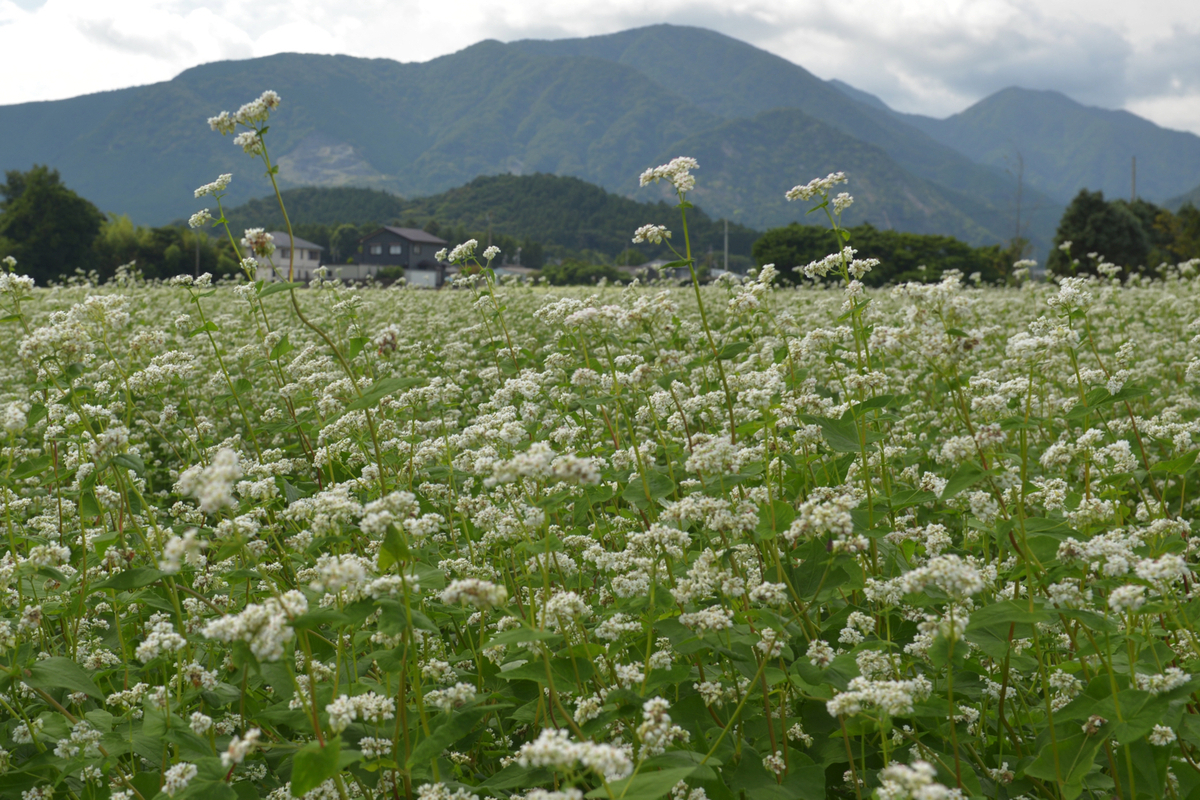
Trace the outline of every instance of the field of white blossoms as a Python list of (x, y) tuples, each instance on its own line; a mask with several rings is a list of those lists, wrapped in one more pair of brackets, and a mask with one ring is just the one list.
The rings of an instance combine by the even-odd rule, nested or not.
[[(1194, 262), (1123, 280), (1105, 264), (1100, 277), (982, 289), (952, 273), (939, 283), (865, 292), (855, 279), (872, 266), (845, 251), (805, 270), (841, 280), (777, 289), (775, 269), (711, 286), (558, 289), (497, 285), (486, 268), (443, 292), (252, 281), (213, 286), (206, 278), (34, 288), (11, 263), (0, 275), (0, 421), (1, 427), (0, 798), (322, 798), (716, 800), (1200, 797), (1200, 601), (1194, 589), (1197, 454), (1200, 450), (1200, 294)], [(213, 127), (248, 127), (239, 143), (264, 160), (269, 94)], [(832, 197), (836, 175), (793, 191), (837, 219), (849, 196)], [(696, 164), (684, 158), (642, 176), (672, 181), (683, 206)], [(470, 242), (450, 255), (477, 265)], [(271, 243), (251, 232), (246, 239), (266, 255)]]

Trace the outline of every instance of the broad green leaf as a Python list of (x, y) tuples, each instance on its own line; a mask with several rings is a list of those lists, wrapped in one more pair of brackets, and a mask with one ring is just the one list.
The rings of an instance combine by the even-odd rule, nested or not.
[(138, 567), (118, 573), (96, 584), (92, 584), (90, 588), (95, 590), (102, 589), (112, 589), (120, 591), (135, 589), (150, 585), (168, 574), (152, 567)]
[(269, 355), (270, 360), (278, 360), (295, 348), (290, 342), (286, 333), (285, 333), (272, 349)]
[[(676, 784), (687, 779), (697, 768), (696, 766), (686, 766), (654, 771), (643, 771), (628, 778), (610, 783), (608, 789), (616, 800), (657, 800), (668, 795)], [(587, 793), (586, 798), (607, 798), (610, 794), (602, 787)]]
[(972, 486), (985, 477), (987, 473), (979, 466), (971, 462), (966, 462), (959, 469), (948, 481), (941, 494), (941, 499), (946, 500), (952, 498), (962, 491)]
[(133, 453), (122, 453), (113, 457), (113, 463), (131, 470), (140, 476), (144, 474), (145, 470), (145, 466), (141, 457)]
[(52, 456), (47, 454), (21, 463), (15, 466), (10, 476), (15, 479), (23, 479), (39, 474), (49, 468), (53, 463)]
[(370, 389), (361, 396), (347, 405), (347, 411), (374, 408), (383, 397), (420, 383), (422, 379), (410, 377), (408, 378), (388, 378), (377, 381)]
[(477, 706), (461, 709), (448, 716), (440, 715), (441, 723), (432, 731), (431, 735), (422, 740), (414, 747), (406, 764), (408, 767), (425, 762), (437, 757), (442, 751), (470, 733), (485, 716), (494, 711), (510, 707), (510, 705), (493, 705), (489, 706)]
[(31, 687), (46, 690), (65, 688), (73, 692), (82, 692), (103, 702), (104, 696), (92, 679), (82, 667), (72, 660), (64, 657), (52, 657), (36, 661), (28, 670), (29, 674), (22, 680)]
[(1160, 462), (1154, 465), (1150, 469), (1151, 472), (1162, 472), (1179, 475), (1185, 474), (1195, 463), (1200, 452), (1197, 450), (1193, 450), (1177, 458), (1167, 461)]
[(327, 741), (324, 747), (314, 740), (295, 753), (291, 778), (291, 792), (293, 797), (301, 797), (341, 771), (340, 755), (341, 743), (340, 738), (335, 737)]
[(717, 352), (717, 358), (721, 360), (730, 360), (741, 354), (751, 347), (751, 343), (746, 341), (739, 341), (726, 344)]
[(290, 282), (283, 281), (272, 283), (264, 287), (259, 293), (260, 298), (269, 296), (276, 293), (298, 288), (303, 288), (306, 284), (303, 282)]

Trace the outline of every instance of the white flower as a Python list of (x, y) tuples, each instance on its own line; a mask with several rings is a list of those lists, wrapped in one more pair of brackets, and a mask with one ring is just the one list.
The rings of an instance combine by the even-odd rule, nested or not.
[(650, 242), (656, 244), (661, 244), (663, 240), (671, 238), (671, 233), (666, 227), (661, 225), (648, 224), (640, 227), (635, 231), (632, 242), (637, 243)]
[(507, 591), (505, 587), (485, 580), (470, 578), (453, 581), (440, 595), (442, 602), (452, 604), (462, 601), (466, 602), (477, 607), (486, 608), (503, 605), (507, 602)]
[(1158, 746), (1166, 746), (1176, 741), (1177, 736), (1174, 730), (1170, 727), (1155, 724), (1153, 729), (1148, 738), (1151, 744)]
[(501, 254), (500, 248), (494, 246), (490, 246), (484, 250), (483, 255), (484, 258), (488, 263)]
[(465, 260), (473, 256), (478, 245), (477, 239), (470, 239), (465, 242), (454, 247), (448, 256), (451, 263), (457, 263)]
[(224, 768), (228, 769), (244, 760), (247, 754), (255, 748), (261, 735), (261, 730), (257, 728), (252, 728), (246, 734), (244, 738), (238, 737), (233, 738), (226, 751), (221, 754), (221, 761)]
[(690, 173), (691, 170), (698, 169), (698, 164), (694, 158), (686, 157), (676, 157), (667, 164), (647, 169), (640, 176), (640, 185), (643, 186), (663, 180), (670, 182), (678, 193), (683, 194), (694, 189), (695, 179)]
[(216, 453), (208, 467), (193, 466), (181, 474), (175, 488), (179, 494), (194, 497), (199, 501), (200, 509), (208, 513), (213, 513), (225, 508), (232, 508), (237, 505), (232, 495), (233, 485), (242, 475), (238, 454), (231, 449), (223, 448)]
[(174, 765), (163, 774), (163, 792), (172, 797), (178, 792), (186, 788), (190, 782), (198, 773), (198, 768), (193, 764), (184, 762)]
[(274, 253), (276, 248), (273, 235), (260, 228), (245, 229), (241, 244), (255, 254), (262, 257), (266, 257)]
[(826, 197), (831, 189), (838, 184), (848, 182), (844, 172), (834, 172), (823, 178), (814, 179), (807, 184), (795, 186), (784, 195), (788, 201), (798, 200), (808, 200), (817, 196)]
[[(232, 179), (232, 174), (222, 174), (214, 181), (197, 188), (194, 193), (195, 198), (200, 198), (206, 196), (217, 196), (224, 192), (228, 187)], [(207, 210), (198, 213), (203, 213), (208, 214)], [(192, 227), (200, 227), (193, 223)]]

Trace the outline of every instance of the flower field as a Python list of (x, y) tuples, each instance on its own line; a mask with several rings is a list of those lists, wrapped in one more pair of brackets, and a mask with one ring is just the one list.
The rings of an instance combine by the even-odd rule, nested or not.
[[(11, 798), (480, 798), (651, 800), (1200, 797), (1200, 635), (1194, 587), (1200, 299), (1193, 262), (1122, 280), (1109, 264), (1094, 277), (989, 289), (951, 273), (939, 282), (869, 292), (855, 279), (872, 266), (845, 249), (804, 272), (841, 279), (780, 290), (773, 269), (707, 286), (561, 289), (498, 284), (467, 242), (450, 256), (474, 271), (443, 292), (247, 280), (214, 286), (206, 278), (33, 288), (12, 266), (0, 276), (3, 559), (0, 563), (0, 797)], [(793, 192), (836, 216), (851, 202), (830, 176)], [(683, 207), (694, 163), (677, 160), (642, 177), (673, 182)], [(265, 110), (240, 145), (265, 160)], [(670, 237), (656, 222), (637, 235)]]

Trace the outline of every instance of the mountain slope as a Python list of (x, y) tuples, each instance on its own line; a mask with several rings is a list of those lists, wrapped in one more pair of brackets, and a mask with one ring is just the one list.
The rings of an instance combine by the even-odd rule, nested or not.
[(1104, 191), (1110, 197), (1129, 197), (1131, 189), (1131, 158), (1137, 156), (1137, 195), (1159, 202), (1192, 189), (1200, 179), (1200, 137), (1190, 133), (1165, 129), (1131, 113), (1084, 106), (1057, 92), (1028, 90), (1014, 87), (996, 93), (944, 121), (915, 115), (899, 115), (945, 144), (982, 163), (1015, 168), (1017, 153), (1024, 159), (1025, 183), (1065, 203), (1082, 188)]
[[(205, 125), (208, 115), (235, 107), (266, 87), (284, 96), (268, 139), (281, 186), (363, 186), (411, 197), (434, 194), (484, 174), (541, 172), (578, 177), (620, 194), (640, 197), (636, 176), (646, 167), (714, 140), (730, 141), (737, 153), (753, 153), (745, 172), (699, 172), (706, 208), (759, 229), (792, 213), (779, 205), (777, 186), (809, 180), (808, 163), (851, 171), (866, 180), (853, 213), (879, 224), (953, 232), (978, 245), (1010, 237), (1012, 180), (994, 168), (980, 166), (878, 107), (859, 102), (795, 65), (725, 36), (693, 28), (657, 26), (615, 35), (556, 42), (482, 43), (425, 63), (296, 54), (202, 65), (163, 83), (58, 102), (0, 107), (0, 169), (27, 169), (36, 160), (59, 168), (66, 183), (108, 211), (126, 213), (139, 222), (157, 223), (185, 216), (201, 206), (191, 191), (226, 171), (236, 175), (227, 202), (233, 205), (264, 193), (263, 167)], [(782, 107), (797, 109), (794, 131), (778, 128), (783, 118), (755, 116)], [(1058, 211), (1045, 211), (1033, 238), (1046, 243)], [(757, 130), (779, 146), (765, 149), (745, 137)], [(707, 163), (718, 166), (727, 160), (713, 152)], [(704, 189), (708, 173), (720, 182)]]
[[(677, 231), (678, 210), (662, 202), (637, 201), (617, 195), (577, 178), (536, 174), (484, 176), (437, 195), (407, 200), (389, 194), (356, 188), (301, 188), (282, 192), (293, 224), (397, 224), (422, 226), (434, 220), (443, 228), (451, 227), (478, 232), (491, 228), (495, 233), (567, 248), (572, 251), (593, 250), (613, 256), (630, 247), (633, 230), (647, 222), (664, 223)], [(283, 228), (283, 220), (276, 198), (272, 195), (226, 210), (232, 231), (240, 231), (247, 227)], [(723, 226), (698, 207), (689, 214), (689, 227), (695, 249), (723, 248)], [(729, 226), (730, 253), (748, 255), (759, 232), (735, 223)], [(665, 248), (642, 246), (643, 252), (665, 256)]]
[[(876, 227), (926, 233), (946, 233), (975, 244), (1003, 240), (1006, 231), (988, 228), (978, 220), (988, 214), (958, 194), (910, 174), (879, 148), (861, 141), (848, 148), (840, 131), (795, 109), (775, 109), (748, 119), (732, 119), (713, 129), (699, 132), (675, 144), (675, 150), (693, 155), (701, 165), (702, 176), (693, 195), (696, 202), (714, 213), (742, 222), (757, 220), (765, 227), (782, 226), (794, 221), (824, 224), (823, 214), (808, 220), (804, 219), (811, 203), (789, 203), (783, 195), (797, 183), (795, 176), (822, 176), (839, 169), (846, 172), (855, 202), (843, 218), (848, 225), (870, 220)], [(776, 167), (781, 161), (790, 167), (784, 172)]]
[[(990, 215), (985, 227), (1008, 227), (1009, 207), (1015, 195), (1015, 181), (1001, 170), (974, 162), (952, 147), (944, 145), (879, 104), (862, 102), (790, 61), (714, 31), (690, 27), (658, 25), (601, 36), (549, 41), (527, 40), (510, 45), (529, 53), (582, 56), (605, 59), (634, 67), (671, 92), (712, 113), (728, 118), (747, 117), (776, 108), (795, 108), (856, 138), (879, 147), (910, 173), (976, 198)], [(1055, 219), (1060, 209), (1047, 198), (1033, 196), (1032, 203), (1054, 210)]]

